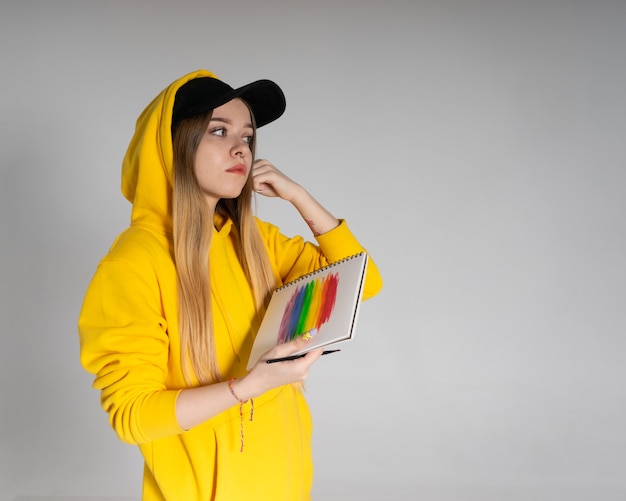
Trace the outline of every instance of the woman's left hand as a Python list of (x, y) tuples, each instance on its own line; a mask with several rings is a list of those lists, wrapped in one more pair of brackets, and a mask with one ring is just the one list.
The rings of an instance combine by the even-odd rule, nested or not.
[(308, 191), (285, 175), (270, 162), (263, 159), (255, 161), (252, 171), (253, 188), (255, 192), (268, 197), (278, 197), (293, 204), (310, 228), (314, 235), (320, 235), (336, 227), (340, 222), (313, 198)]
[(284, 200), (291, 201), (297, 196), (298, 191), (302, 191), (302, 187), (288, 177), (280, 171), (270, 162), (264, 159), (255, 160), (252, 170), (252, 174), (254, 191), (262, 195), (270, 197), (279, 197)]

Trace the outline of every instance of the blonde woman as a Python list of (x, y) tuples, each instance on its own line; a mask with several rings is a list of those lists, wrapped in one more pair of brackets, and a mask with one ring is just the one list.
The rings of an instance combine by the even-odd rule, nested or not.
[[(144, 458), (143, 500), (257, 500), (286, 501), (309, 500), (313, 474), (311, 451), (311, 417), (300, 384), (322, 352), (316, 349), (296, 360), (267, 365), (265, 359), (287, 356), (301, 349), (306, 341), (299, 339), (274, 347), (248, 372), (246, 367), (252, 344), (271, 290), (319, 267), (364, 250), (344, 221), (336, 219), (303, 188), (266, 160), (255, 160), (256, 129), (278, 119), (285, 110), (285, 98), (277, 84), (263, 79), (235, 89), (205, 70), (199, 70), (174, 81), (153, 100), (140, 116), (122, 167), (122, 193), (132, 204), (131, 222), (99, 264), (86, 293), (79, 320), (81, 364), (95, 376), (94, 387), (101, 392), (101, 403), (121, 441), (138, 445)], [(280, 198), (292, 204), (311, 229), (315, 244), (299, 236), (288, 238), (275, 226), (253, 216), (253, 194)], [(374, 262), (370, 259), (363, 296), (368, 299), (379, 291), (383, 284)]]

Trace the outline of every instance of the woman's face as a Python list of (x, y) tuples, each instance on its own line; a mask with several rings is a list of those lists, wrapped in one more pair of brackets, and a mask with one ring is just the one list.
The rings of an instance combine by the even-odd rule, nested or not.
[(254, 135), (250, 111), (243, 101), (239, 99), (233, 99), (227, 103), (214, 109), (208, 127), (200, 142), (195, 155), (194, 170), (199, 185), (206, 197), (213, 210), (221, 198), (229, 199), (238, 197), (241, 193), (251, 169), (252, 155), (250, 148)]

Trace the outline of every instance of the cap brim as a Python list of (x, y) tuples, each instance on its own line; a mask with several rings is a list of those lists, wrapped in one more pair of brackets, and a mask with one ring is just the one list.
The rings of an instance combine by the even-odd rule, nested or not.
[[(234, 90), (234, 97), (241, 97), (250, 107), (254, 116), (257, 127), (269, 124), (277, 119), (284, 113), (286, 106), (286, 102), (284, 94), (280, 87), (270, 80), (259, 80)], [(227, 99), (223, 104), (231, 99)]]
[(172, 113), (172, 131), (181, 120), (206, 113), (236, 98), (241, 98), (248, 104), (254, 116), (256, 126), (261, 127), (270, 123), (278, 118), (285, 112), (286, 102), (284, 94), (278, 85), (269, 80), (259, 80), (235, 89), (220, 80), (209, 77), (201, 77), (189, 81), (178, 90)]

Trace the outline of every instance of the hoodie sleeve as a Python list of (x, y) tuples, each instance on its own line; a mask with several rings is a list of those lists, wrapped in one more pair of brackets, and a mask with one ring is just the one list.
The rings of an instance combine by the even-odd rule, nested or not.
[(175, 401), (180, 390), (168, 389), (165, 384), (168, 367), (168, 353), (172, 348), (167, 332), (168, 326), (163, 314), (163, 299), (157, 276), (149, 266), (140, 266), (141, 261), (107, 257), (100, 264), (88, 288), (79, 319), (80, 356), (83, 367), (95, 376), (93, 387), (101, 391), (101, 405), (109, 415), (111, 425), (121, 440), (128, 443), (139, 444), (182, 432), (175, 415)]
[[(281, 284), (288, 282), (324, 266), (361, 252), (366, 251), (353, 234), (344, 220), (340, 220), (340, 224), (328, 232), (316, 237), (317, 245), (306, 241), (300, 236), (289, 238), (283, 235), (276, 226), (265, 222), (261, 223), (262, 231), (268, 247), (270, 258), (277, 270)], [(373, 297), (382, 289), (382, 278), (376, 264), (368, 253), (369, 259), (363, 293), (363, 300)]]

